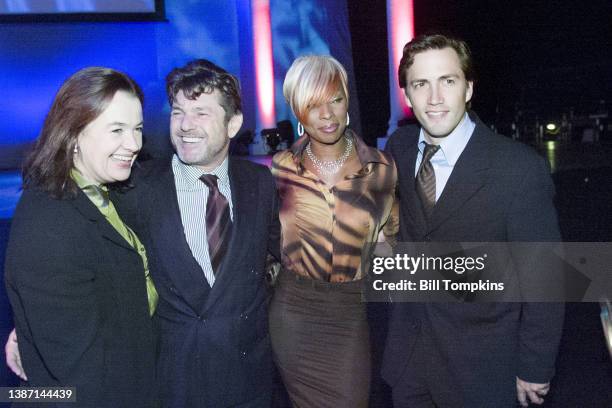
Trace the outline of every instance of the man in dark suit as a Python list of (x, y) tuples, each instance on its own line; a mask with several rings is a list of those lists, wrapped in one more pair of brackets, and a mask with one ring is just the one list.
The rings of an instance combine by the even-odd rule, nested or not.
[[(552, 242), (560, 239), (553, 199), (553, 186), (545, 160), (530, 148), (493, 133), (467, 108), (473, 92), (474, 77), (470, 52), (465, 42), (439, 35), (417, 37), (405, 46), (399, 69), (399, 82), (420, 126), (409, 126), (398, 129), (386, 144), (398, 167), (398, 191), (400, 202), (400, 242)], [(517, 398), (524, 407), (530, 401), (539, 405), (549, 389), (563, 322), (563, 305), (551, 303), (395, 303), (392, 309), (383, 365), (383, 377), (393, 388), (394, 407), (513, 407)]]
[(279, 234), (277, 194), (271, 174), (266, 167), (228, 156), (229, 140), (236, 135), (242, 124), (241, 102), (237, 78), (207, 60), (195, 60), (167, 75), (167, 89), (171, 109), (170, 132), (175, 154), (166, 160), (146, 162), (134, 181), (137, 200), (134, 222), (145, 240), (151, 271), (160, 299), (154, 319), (160, 334), (158, 368), (159, 385), (163, 407), (269, 407), (271, 402), (272, 363), (267, 323), (267, 290), (263, 273), (268, 252), (279, 258)]

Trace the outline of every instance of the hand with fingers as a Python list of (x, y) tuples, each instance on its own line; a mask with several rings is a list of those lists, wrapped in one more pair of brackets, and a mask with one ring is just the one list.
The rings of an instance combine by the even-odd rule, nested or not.
[(550, 388), (550, 383), (531, 383), (523, 380), (516, 376), (517, 396), (518, 400), (522, 407), (527, 407), (531, 403), (539, 405), (544, 402), (544, 397), (548, 392)]
[(23, 380), (27, 382), (27, 377), (23, 368), (21, 361), (20, 353), (18, 347), (17, 335), (14, 328), (9, 335), (7, 342), (5, 346), (5, 351), (6, 363), (9, 368), (19, 377)]

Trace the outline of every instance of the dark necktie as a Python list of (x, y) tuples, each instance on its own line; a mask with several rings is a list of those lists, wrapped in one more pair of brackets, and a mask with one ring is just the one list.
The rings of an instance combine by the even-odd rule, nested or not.
[(415, 186), (422, 203), (426, 215), (429, 217), (435, 204), (436, 190), (436, 183), (434, 170), (430, 160), (439, 149), (439, 145), (431, 145), (426, 143), (421, 163), (417, 173)]
[(216, 276), (220, 265), (227, 250), (229, 241), (231, 234), (232, 225), (228, 200), (221, 194), (218, 188), (217, 182), (218, 176), (210, 174), (203, 174), (200, 179), (209, 189), (209, 191), (206, 208), (206, 229), (209, 251), (209, 255), (213, 271)]

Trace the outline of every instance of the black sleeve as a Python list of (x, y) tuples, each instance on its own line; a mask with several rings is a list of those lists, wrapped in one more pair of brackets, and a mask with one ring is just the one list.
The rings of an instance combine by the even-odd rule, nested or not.
[[(527, 166), (523, 178), (508, 215), (508, 241), (533, 244), (519, 244), (520, 251), (514, 255), (514, 261), (517, 266), (522, 293), (536, 292), (541, 288), (550, 288), (562, 285), (562, 273), (550, 257), (547, 244), (541, 244), (560, 241), (560, 235), (555, 207), (553, 202), (554, 186), (545, 160), (538, 157)], [(564, 304), (551, 302), (528, 302), (522, 304), (519, 334), (519, 368), (518, 377), (528, 382), (541, 383), (549, 382), (554, 374), (554, 367), (561, 336), (564, 318)]]
[(90, 267), (89, 263), (95, 263), (95, 259), (88, 262), (79, 253), (88, 240), (66, 226), (70, 222), (47, 213), (29, 212), (31, 208), (24, 208), (15, 217), (7, 250), (5, 268), (5, 278), (10, 301), (13, 308), (15, 323), (23, 365), (31, 386), (76, 386), (83, 395), (96, 395), (101, 389), (100, 378), (104, 365), (103, 340), (100, 335), (101, 315), (98, 303), (98, 292), (95, 285), (95, 273)]

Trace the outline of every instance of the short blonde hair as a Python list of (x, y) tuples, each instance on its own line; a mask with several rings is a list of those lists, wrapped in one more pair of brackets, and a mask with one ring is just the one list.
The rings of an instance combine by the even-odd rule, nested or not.
[(333, 57), (326, 55), (308, 55), (297, 58), (293, 63), (286, 74), (283, 86), (283, 94), (297, 119), (304, 124), (308, 113), (311, 108), (331, 99), (340, 88), (344, 91), (348, 107), (348, 97), (347, 74), (343, 66)]

